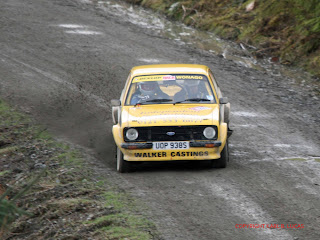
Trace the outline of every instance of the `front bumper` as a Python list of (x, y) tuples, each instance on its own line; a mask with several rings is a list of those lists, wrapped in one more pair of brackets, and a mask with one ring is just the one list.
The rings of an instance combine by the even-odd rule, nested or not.
[(192, 141), (189, 143), (190, 149), (180, 149), (160, 150), (156, 150), (152, 149), (152, 142), (142, 143), (122, 143), (121, 146), (124, 155), (124, 159), (128, 161), (161, 161), (184, 160), (202, 160), (215, 159), (220, 158), (220, 148), (222, 144), (221, 141), (200, 141), (198, 142)]
[[(192, 141), (188, 144), (190, 144), (190, 147), (196, 147), (209, 148), (220, 147), (222, 143), (220, 142), (222, 141)], [(122, 148), (127, 149), (151, 149), (153, 145), (152, 142), (149, 142), (145, 143), (122, 143), (121, 146)]]
[(156, 150), (152, 149), (152, 142), (135, 142), (131, 143), (125, 142), (122, 136), (122, 130), (120, 125), (113, 125), (113, 134), (116, 145), (119, 147), (123, 154), (124, 160), (131, 161), (164, 161), (187, 160), (204, 160), (217, 159), (221, 157), (220, 153), (224, 147), (227, 139), (227, 124), (223, 123), (220, 126), (220, 137), (216, 140), (203, 140), (199, 141), (191, 140), (189, 143), (189, 149), (180, 149), (160, 150)]

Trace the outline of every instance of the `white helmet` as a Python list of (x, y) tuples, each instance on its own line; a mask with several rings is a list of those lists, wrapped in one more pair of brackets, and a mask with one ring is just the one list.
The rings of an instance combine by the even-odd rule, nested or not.
[(147, 82), (139, 82), (138, 85), (140, 92), (144, 95), (151, 95), (155, 93), (157, 88), (157, 83), (155, 82), (149, 81), (145, 81)]

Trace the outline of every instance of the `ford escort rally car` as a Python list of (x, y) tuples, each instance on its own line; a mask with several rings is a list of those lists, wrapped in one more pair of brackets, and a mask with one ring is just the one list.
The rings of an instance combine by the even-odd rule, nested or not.
[(227, 98), (223, 96), (212, 72), (207, 66), (191, 64), (163, 64), (159, 65), (153, 65), (139, 66), (132, 68), (119, 100), (115, 99), (111, 100), (113, 124), (112, 132), (117, 149), (117, 172), (130, 172), (133, 163), (147, 161), (165, 161), (188, 160), (196, 161), (203, 160), (210, 160), (212, 167), (225, 168), (229, 160), (228, 137), (231, 133), (228, 128), (229, 120), (230, 105)]

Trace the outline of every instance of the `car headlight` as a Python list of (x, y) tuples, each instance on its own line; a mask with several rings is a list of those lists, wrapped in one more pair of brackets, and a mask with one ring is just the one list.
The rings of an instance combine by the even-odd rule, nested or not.
[(136, 140), (138, 137), (138, 131), (136, 129), (132, 128), (131, 128), (127, 130), (126, 135), (127, 139), (131, 141), (134, 140)]
[(216, 133), (215, 129), (212, 127), (206, 127), (203, 132), (203, 135), (208, 139), (213, 139), (215, 137)]

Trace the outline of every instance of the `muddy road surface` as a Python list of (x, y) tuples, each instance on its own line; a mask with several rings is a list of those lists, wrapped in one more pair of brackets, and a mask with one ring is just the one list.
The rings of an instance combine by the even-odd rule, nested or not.
[[(103, 163), (102, 174), (146, 204), (150, 210), (150, 217), (157, 225), (164, 239), (194, 240), (200, 239), (320, 239), (320, 200), (319, 99), (307, 82), (298, 82), (283, 76), (277, 76), (245, 67), (205, 51), (182, 45), (153, 33), (130, 22), (124, 17), (108, 14), (90, 1), (70, 0), (9, 0), (0, 2), (0, 96), (11, 103), (30, 113), (40, 123), (58, 136), (92, 151), (98, 161)], [(208, 65), (216, 75), (225, 95), (229, 97), (232, 109), (231, 119), (234, 132), (230, 140), (231, 161), (227, 169), (211, 169), (204, 165), (196, 166), (186, 163), (160, 163), (139, 165), (135, 172), (128, 174), (118, 174), (115, 170), (115, 162), (110, 134), (111, 128), (110, 99), (118, 98), (129, 71), (133, 66), (153, 63), (198, 63)]]

